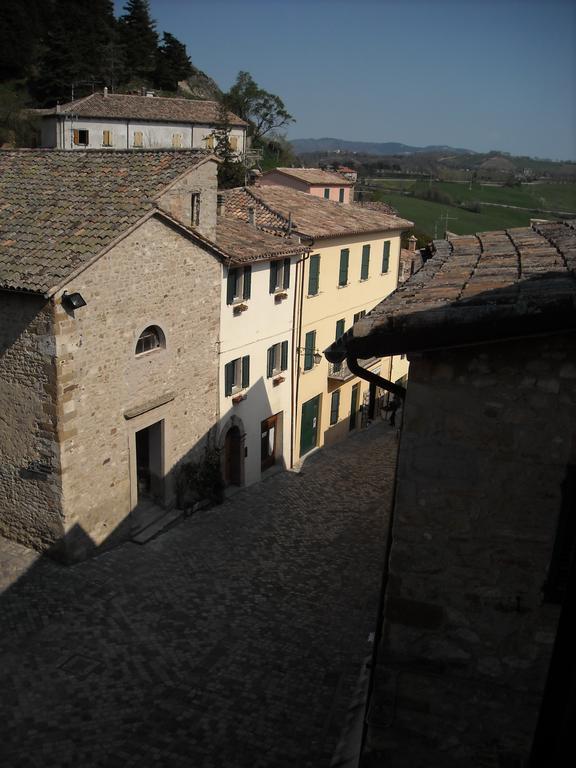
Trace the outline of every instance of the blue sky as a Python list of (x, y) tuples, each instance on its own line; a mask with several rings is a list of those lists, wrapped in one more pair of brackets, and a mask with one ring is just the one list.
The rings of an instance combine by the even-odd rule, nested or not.
[[(151, 0), (150, 9), (160, 32), (169, 31), (186, 44), (193, 63), (216, 80), (222, 89), (230, 88), (239, 70), (248, 70), (260, 86), (280, 96), (296, 121), (287, 131), (289, 138), (330, 137), (370, 141), (398, 141), (413, 145), (444, 144), (484, 151), (493, 149), (541, 157), (576, 160), (576, 3), (569, 0), (258, 0)], [(114, 0), (119, 13), (124, 0)]]

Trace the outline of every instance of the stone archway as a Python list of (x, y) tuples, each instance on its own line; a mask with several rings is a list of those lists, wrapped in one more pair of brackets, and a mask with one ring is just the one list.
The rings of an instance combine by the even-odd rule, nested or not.
[(226, 487), (234, 486), (239, 487), (244, 486), (244, 475), (245, 433), (242, 421), (237, 416), (232, 416), (226, 423), (221, 431), (220, 435), (219, 446), (221, 458), (221, 466), (223, 479)]

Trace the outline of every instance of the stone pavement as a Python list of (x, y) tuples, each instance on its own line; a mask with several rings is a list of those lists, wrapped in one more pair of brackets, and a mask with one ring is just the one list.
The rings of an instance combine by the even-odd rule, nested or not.
[(0, 764), (5, 768), (122, 768), (150, 766), (197, 768), (327, 768), (342, 733), (375, 620), (396, 449), (395, 435), (386, 424), (378, 424), (336, 446), (315, 452), (305, 463), (301, 473), (284, 472), (240, 492), (220, 506), (195, 515), (144, 546), (131, 543), (68, 569), (13, 543), (0, 539)]

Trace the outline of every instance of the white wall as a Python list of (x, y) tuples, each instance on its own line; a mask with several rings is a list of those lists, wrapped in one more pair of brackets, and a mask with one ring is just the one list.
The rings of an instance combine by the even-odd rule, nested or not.
[[(220, 410), (221, 442), (233, 416), (241, 420), (246, 434), (245, 443), (247, 455), (244, 461), (244, 484), (248, 485), (261, 480), (261, 421), (272, 415), (283, 412), (282, 453), (285, 465), (289, 467), (291, 407), (292, 330), (293, 304), (296, 291), (295, 277), (297, 257), (292, 257), (291, 263), (290, 287), (286, 290), (287, 297), (277, 304), (269, 289), (270, 261), (252, 263), (251, 298), (244, 302), (249, 308), (240, 314), (234, 316), (233, 305), (226, 304), (227, 268), (223, 267), (220, 332)], [(225, 397), (224, 369), (228, 362), (246, 355), (250, 355), (250, 387), (244, 391), (246, 399), (236, 405), (232, 404), (232, 397)], [(267, 351), (269, 347), (283, 341), (289, 341), (288, 370), (282, 374), (285, 380), (276, 387), (267, 376)]]

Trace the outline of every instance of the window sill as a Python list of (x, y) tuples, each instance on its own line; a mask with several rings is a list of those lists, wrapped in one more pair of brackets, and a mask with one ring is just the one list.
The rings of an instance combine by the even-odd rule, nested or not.
[(236, 405), (247, 399), (247, 395), (243, 393), (239, 393), (232, 396), (232, 402), (235, 406)]
[(237, 302), (239, 303), (233, 303), (232, 305), (233, 313), (234, 315), (238, 315), (242, 313), (248, 309), (248, 305), (246, 303), (242, 302)]
[(306, 298), (309, 299), (315, 298), (321, 295), (322, 292), (318, 291), (317, 293), (313, 294), (306, 294)]
[(342, 289), (347, 287), (351, 284), (349, 283), (348, 283), (341, 285), (342, 284), (338, 284), (338, 289)]

